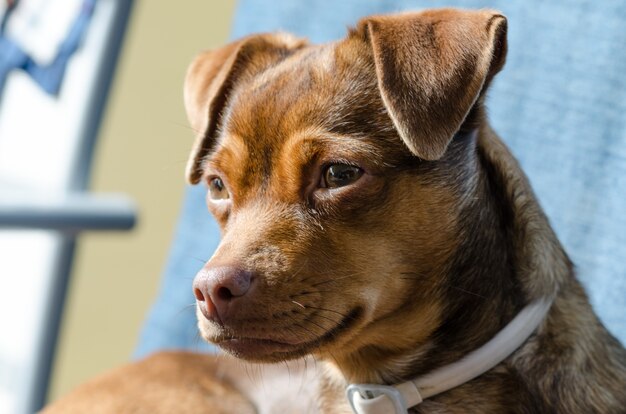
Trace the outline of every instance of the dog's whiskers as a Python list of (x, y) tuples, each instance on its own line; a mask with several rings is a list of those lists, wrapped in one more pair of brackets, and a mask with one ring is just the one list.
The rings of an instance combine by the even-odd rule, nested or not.
[(333, 313), (339, 315), (343, 320), (343, 318), (347, 318), (349, 315), (341, 313), (341, 312), (334, 310), (321, 307), (317, 307), (308, 305), (307, 307), (310, 309), (324, 311)]
[(330, 312), (338, 315), (342, 318), (346, 318), (350, 315), (342, 313), (336, 310), (326, 308), (318, 306), (314, 306), (309, 304), (305, 304), (289, 299), (290, 300), (284, 299), (281, 300), (281, 302), (287, 302), (292, 303), (303, 309), (308, 309), (321, 311)]
[(187, 256), (190, 258), (203, 263), (205, 263), (209, 260), (202, 259), (198, 257), (192, 256)]
[[(313, 278), (324, 276), (334, 275), (335, 273), (334, 272), (322, 273), (316, 272), (312, 274), (303, 279), (299, 280), (300, 283), (303, 283)], [(359, 273), (354, 272), (347, 275), (343, 276), (339, 278), (329, 278), (322, 281), (324, 283), (331, 281), (339, 280), (355, 276)], [(314, 286), (316, 285), (311, 285)]]
[[(323, 330), (321, 331), (323, 332), (316, 332), (309, 327), (303, 325), (298, 323), (294, 323), (293, 327), (294, 326), (301, 329), (310, 334), (311, 338), (311, 339), (307, 341), (313, 341), (317, 339), (321, 336), (327, 331)], [(315, 327), (319, 328), (319, 325)]]
[[(409, 280), (413, 281), (417, 280), (432, 283), (430, 284), (435, 284), (436, 282), (433, 277), (429, 277), (425, 275), (419, 273), (413, 272), (401, 272), (400, 274), (414, 277), (402, 277), (399, 279), (405, 280)], [(446, 286), (458, 291), (474, 296), (484, 299), (488, 299), (488, 297), (472, 291), (453, 285)]]
[(485, 296), (465, 289), (464, 289), (457, 286), (451, 285), (451, 288), (461, 292), (469, 294), (474, 296), (479, 297), (486, 300), (487, 299), (489, 299)]
[(337, 278), (333, 278), (325, 280), (312, 284), (311, 285), (311, 286), (316, 287), (323, 284), (335, 282), (348, 278), (354, 277), (358, 273), (354, 273), (347, 275)]
[(295, 279), (298, 274), (302, 271), (308, 262), (308, 258), (305, 258), (304, 262), (303, 263), (298, 270), (291, 275), (290, 279)]
[(315, 294), (332, 293), (335, 291), (329, 290), (311, 290), (313, 291), (308, 291), (302, 292), (292, 295), (292, 297), (306, 296), (308, 295)]
[(317, 313), (316, 316), (318, 316), (327, 320), (333, 323), (333, 324), (337, 324), (341, 323), (341, 320), (335, 320), (327, 316), (323, 315), (319, 313)]
[(191, 130), (197, 134), (198, 134), (202, 131), (199, 131), (189, 125), (182, 123), (174, 121), (169, 121), (170, 124), (187, 129)]
[(195, 310), (196, 304), (197, 303), (192, 303), (190, 304), (189, 304), (180, 309), (175, 315), (178, 316), (192, 309)]

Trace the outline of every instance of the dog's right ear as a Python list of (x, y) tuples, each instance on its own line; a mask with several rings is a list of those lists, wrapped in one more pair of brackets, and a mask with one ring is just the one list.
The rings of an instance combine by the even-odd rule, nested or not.
[(202, 53), (194, 59), (187, 72), (184, 88), (184, 102), (188, 118), (196, 137), (186, 169), (186, 179), (193, 184), (197, 184), (202, 176), (202, 163), (212, 148), (220, 125), (222, 113), (232, 89), (235, 84), (250, 73), (257, 73), (263, 69), (306, 45), (306, 41), (288, 34), (278, 33), (276, 34), (263, 34), (250, 36), (229, 44), (219, 49)]
[(498, 12), (491, 10), (470, 11), (450, 9), (435, 9), (421, 12), (414, 12), (385, 16), (373, 16), (361, 20), (353, 34), (364, 40), (372, 49), (379, 89), (386, 108), (401, 138), (413, 154), (425, 160), (436, 160), (442, 157), (454, 134), (459, 130), (471, 109), (482, 95), (493, 77), (505, 64), (507, 19)]

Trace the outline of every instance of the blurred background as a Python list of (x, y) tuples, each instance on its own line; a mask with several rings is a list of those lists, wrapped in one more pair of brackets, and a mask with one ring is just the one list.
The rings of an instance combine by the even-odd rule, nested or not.
[(138, 332), (148, 309), (155, 296), (180, 204), (185, 183), (183, 173), (193, 136), (189, 128), (182, 102), (182, 84), (186, 68), (195, 54), (204, 49), (217, 47), (227, 41), (235, 0), (221, 0), (217, 2), (195, 2), (192, 8), (184, 8), (185, 2), (136, 1), (134, 5), (96, 147), (90, 189), (97, 192), (122, 192), (130, 195), (140, 209), (136, 228), (128, 233), (83, 234), (78, 245), (51, 383), (50, 398), (54, 399), (94, 374), (128, 361), (136, 344)]
[[(65, 282), (57, 282), (56, 276), (42, 276), (52, 281), (46, 282), (22, 273), (23, 265), (12, 263), (11, 258), (19, 255), (15, 241), (21, 237), (35, 239), (51, 233), (20, 228), (20, 221), (28, 228), (54, 229), (40, 213), (42, 189), (57, 201), (57, 213), (63, 216), (67, 197), (51, 193), (82, 193), (85, 185), (91, 194), (117, 193), (120, 197), (111, 199), (111, 216), (119, 220), (106, 231), (90, 232), (88, 223), (83, 233), (80, 224), (70, 223), (68, 232), (57, 240), (41, 241), (43, 250), (61, 249), (70, 259), (74, 251), (64, 311), (61, 318), (58, 345), (53, 357), (48, 398), (53, 400), (93, 375), (130, 360), (140, 328), (155, 295), (185, 186), (183, 173), (193, 134), (188, 125), (182, 102), (182, 86), (186, 68), (195, 54), (204, 49), (217, 47), (228, 39), (235, 1), (195, 2), (190, 9), (185, 2), (107, 0), (63, 2), (26, 0), (17, 3), (1, 0), (0, 17), (13, 13), (3, 24), (0, 48), (0, 217), (0, 312), (6, 316), (0, 319), (0, 413), (29, 412), (28, 403), (16, 401), (34, 389), (41, 388), (41, 379), (17, 374), (42, 363), (26, 356), (29, 342), (43, 340), (28, 334), (30, 323), (20, 318), (37, 303), (62, 298), (62, 293), (51, 299), (34, 292), (49, 283), (50, 292)], [(29, 125), (46, 122), (36, 110), (39, 104), (17, 101), (28, 100), (31, 95), (48, 106), (54, 126), (41, 126), (51, 134), (45, 140), (58, 141), (80, 132), (95, 133), (92, 164), (79, 166), (85, 183), (42, 182), (38, 178), (53, 174), (46, 163), (46, 146), (39, 150), (36, 142), (15, 150), (31, 131)], [(66, 71), (75, 73), (72, 79), (64, 78), (59, 91), (42, 92), (20, 84), (34, 84), (24, 72), (36, 79), (38, 69), (31, 61), (13, 72), (12, 58), (19, 55), (14, 46), (15, 38), (27, 39), (18, 45), (41, 63), (47, 56), (36, 35), (58, 32), (58, 50), (62, 50), (69, 28), (82, 32), (74, 64), (71, 59)], [(104, 105), (100, 129), (97, 120), (89, 119), (73, 129), (62, 126), (76, 122), (71, 116), (79, 99), (67, 91), (76, 78), (84, 78), (91, 89), (107, 83), (96, 76), (90, 85), (89, 70), (107, 67), (107, 60), (115, 62), (115, 50), (91, 57), (89, 49), (106, 49), (107, 42), (122, 44), (116, 67), (107, 68), (113, 75), (110, 91), (97, 91)], [(38, 25), (43, 16), (63, 16), (63, 7), (76, 9), (67, 12), (67, 25), (62, 30)], [(109, 217), (90, 198), (78, 197), (78, 208), (101, 219)], [(18, 173), (20, 166), (11, 171), (12, 161), (38, 171), (31, 182), (25, 182)], [(79, 27), (76, 11), (82, 8), (87, 26)], [(37, 256), (29, 250), (22, 262), (40, 262)], [(92, 149), (89, 143), (79, 145), (87, 160)], [(35, 160), (14, 156), (20, 151), (34, 154)], [(52, 324), (46, 320), (33, 315), (31, 319), (41, 325)], [(92, 106), (91, 91), (84, 91), (84, 101)], [(23, 120), (17, 120), (13, 114), (21, 104)], [(57, 270), (69, 267), (51, 261)], [(96, 7), (85, 14), (85, 7), (90, 4)], [(75, 250), (71, 240), (79, 234)], [(60, 105), (63, 119), (55, 115)], [(97, 62), (92, 68), (85, 61)], [(107, 229), (97, 224), (95, 230)], [(66, 164), (85, 163), (74, 160)], [(136, 226), (131, 225), (136, 213)]]
[[(261, 0), (225, 0), (201, 2), (174, 2), (130, 0), (0, 0), (0, 414), (33, 413), (47, 398), (55, 399), (88, 378), (132, 359), (142, 323), (157, 292), (185, 186), (183, 172), (193, 137), (182, 104), (182, 85), (187, 65), (198, 51), (223, 45), (231, 32), (236, 36), (279, 28), (308, 37), (317, 42), (340, 37), (359, 16), (405, 9), (440, 7), (442, 2), (431, 0), (341, 1), (321, 0), (268, 2)], [(624, 344), (626, 339), (624, 258), (626, 254), (624, 206), (626, 136), (624, 132), (626, 53), (622, 36), (626, 12), (625, 2), (564, 1), (447, 0), (446, 4), (468, 8), (490, 7), (500, 9), (510, 18), (507, 66), (491, 88), (489, 110), (495, 129), (504, 137), (526, 171), (556, 231), (573, 259), (599, 316)], [(168, 268), (162, 304), (169, 313), (185, 300), (173, 286), (192, 296), (180, 279), (191, 279), (200, 262), (188, 260), (198, 250), (206, 253), (208, 234), (215, 244), (217, 231), (207, 214), (201, 223), (203, 190), (200, 186), (187, 193), (184, 245), (177, 244)], [(173, 315), (153, 313), (159, 338), (147, 342), (161, 346), (180, 327), (190, 328), (179, 339), (189, 348), (195, 335), (193, 308), (179, 305), (188, 322), (176, 324)], [(238, 16), (231, 30), (235, 8)]]

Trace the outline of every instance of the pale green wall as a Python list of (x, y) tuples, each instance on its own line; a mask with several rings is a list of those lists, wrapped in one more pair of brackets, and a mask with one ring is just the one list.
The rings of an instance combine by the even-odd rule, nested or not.
[(97, 147), (91, 188), (95, 191), (125, 192), (136, 200), (140, 208), (139, 226), (130, 234), (91, 234), (80, 238), (53, 375), (50, 398), (54, 399), (91, 376), (127, 361), (135, 345), (138, 331), (157, 289), (158, 278), (164, 263), (184, 188), (183, 171), (193, 135), (187, 124), (182, 102), (182, 84), (186, 67), (196, 53), (203, 49), (218, 47), (228, 39), (235, 0), (220, 0), (185, 2), (145, 0), (136, 3)]

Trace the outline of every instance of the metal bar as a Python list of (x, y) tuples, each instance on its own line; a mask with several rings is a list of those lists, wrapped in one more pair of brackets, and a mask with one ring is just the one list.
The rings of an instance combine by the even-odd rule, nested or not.
[(38, 353), (39, 365), (38, 374), (33, 385), (32, 399), (28, 402), (27, 413), (34, 413), (40, 411), (46, 401), (58, 339), (58, 335), (62, 321), (66, 298), (68, 294), (72, 264), (76, 243), (76, 238), (68, 234), (63, 239), (59, 256), (55, 264), (55, 279), (48, 297), (49, 309), (47, 316), (47, 322), (44, 326), (44, 334), (42, 342), (38, 344)]
[(0, 193), (0, 228), (52, 230), (73, 233), (84, 231), (128, 230), (134, 227), (136, 220), (136, 206), (130, 199), (122, 195), (113, 194), (105, 195), (96, 195), (85, 193), (71, 193), (67, 195), (54, 195), (49, 197)]

